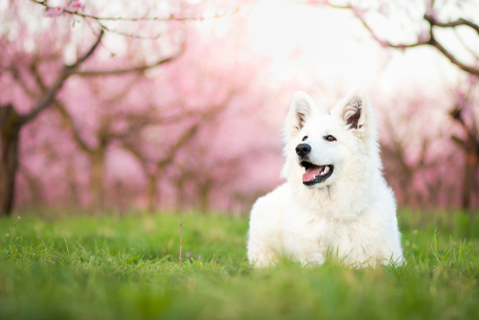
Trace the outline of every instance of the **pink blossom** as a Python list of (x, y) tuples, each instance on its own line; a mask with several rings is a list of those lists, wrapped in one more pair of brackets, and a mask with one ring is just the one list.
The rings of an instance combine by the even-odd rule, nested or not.
[(437, 11), (433, 6), (432, 2), (428, 2), (426, 5), (426, 16), (431, 18), (435, 20), (437, 19)]
[(390, 13), (390, 9), (385, 3), (381, 2), (379, 7), (378, 10), (379, 13), (387, 17), (388, 17)]
[(421, 43), (426, 41), (429, 40), (430, 36), (428, 31), (424, 31), (420, 32), (417, 38), (418, 39), (417, 41)]
[(79, 1), (72, 1), (70, 5), (72, 8), (76, 9), (80, 9), (86, 6)]
[(356, 17), (360, 19), (363, 19), (366, 12), (366, 10), (361, 8), (355, 7), (352, 8), (352, 9)]
[(63, 13), (63, 8), (61, 7), (54, 7), (50, 8), (47, 8), (45, 12), (45, 16), (49, 17), (53, 17), (58, 16)]

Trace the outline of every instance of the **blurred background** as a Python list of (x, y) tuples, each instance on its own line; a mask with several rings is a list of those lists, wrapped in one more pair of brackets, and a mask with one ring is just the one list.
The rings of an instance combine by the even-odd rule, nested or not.
[(51, 208), (100, 212), (126, 212), (130, 210), (224, 212), (230, 214), (248, 214), (254, 200), (281, 183), (282, 149), (282, 127), (293, 93), (301, 89), (330, 108), (353, 88), (360, 87), (366, 92), (377, 114), (381, 136), (381, 151), (386, 179), (395, 192), (399, 206), (417, 209), (462, 209), (473, 213), (479, 205), (479, 2), (463, 0), (449, 1), (362, 1), (214, 0), (134, 1), (0, 0), (0, 215), (9, 215), (15, 210)]

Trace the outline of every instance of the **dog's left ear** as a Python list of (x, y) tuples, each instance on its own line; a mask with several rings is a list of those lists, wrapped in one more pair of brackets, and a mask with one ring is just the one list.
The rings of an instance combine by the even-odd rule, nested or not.
[(369, 104), (368, 100), (366, 96), (363, 92), (359, 90), (355, 90), (348, 95), (345, 99), (341, 100), (337, 106), (332, 111), (333, 114), (341, 118), (350, 129), (354, 130), (358, 130), (358, 133), (365, 130), (369, 118), (369, 114), (371, 113)]
[(297, 135), (301, 130), (304, 126), (307, 121), (311, 118), (321, 114), (327, 114), (327, 110), (322, 106), (315, 103), (309, 95), (303, 92), (299, 91), (294, 95), (286, 121), (285, 132), (287, 138), (291, 138)]

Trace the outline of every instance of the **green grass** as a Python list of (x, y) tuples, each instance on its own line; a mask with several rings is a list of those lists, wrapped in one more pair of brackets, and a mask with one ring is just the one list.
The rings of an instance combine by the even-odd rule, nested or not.
[[(165, 214), (152, 217), (139, 214), (117, 218), (109, 217), (75, 217), (56, 219), (40, 219), (32, 217), (0, 219), (0, 319), (181, 319), (185, 318), (206, 319), (313, 319), (479, 319), (479, 222), (471, 223), (466, 214), (402, 212), (399, 216), (403, 245), (407, 263), (400, 267), (388, 267), (352, 269), (330, 260), (320, 267), (302, 268), (296, 263), (286, 261), (269, 270), (252, 270), (247, 262), (245, 245), (248, 222), (246, 218), (233, 218), (219, 215), (203, 216), (193, 214), (182, 216)], [(183, 220), (183, 261), (181, 269), (178, 264), (179, 238), (179, 224)]]

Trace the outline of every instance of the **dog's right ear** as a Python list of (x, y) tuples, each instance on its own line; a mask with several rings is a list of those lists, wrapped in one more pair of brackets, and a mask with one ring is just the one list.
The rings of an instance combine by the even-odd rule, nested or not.
[(288, 138), (294, 137), (304, 126), (308, 119), (318, 114), (319, 113), (319, 109), (309, 95), (303, 92), (299, 91), (294, 95), (287, 118), (286, 122), (286, 126), (285, 130)]

